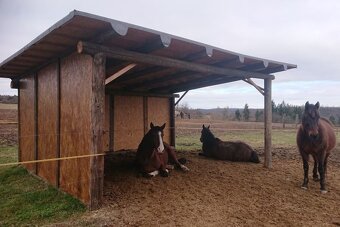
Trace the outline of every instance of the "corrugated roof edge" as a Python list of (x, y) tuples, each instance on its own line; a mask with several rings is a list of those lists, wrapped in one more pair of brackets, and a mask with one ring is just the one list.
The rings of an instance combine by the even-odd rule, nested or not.
[[(209, 57), (213, 56), (214, 50), (231, 54), (239, 56), (240, 59), (244, 59), (247, 58), (282, 65), (285, 70), (293, 68), (297, 68), (297, 65), (266, 59), (246, 55), (216, 47), (206, 44), (173, 35), (155, 30), (143, 27), (112, 19), (88, 13), (76, 10), (72, 10), (68, 15), (57, 22), (44, 32), (30, 42), (21, 49), (0, 63), (0, 67), (1, 67), (15, 58), (21, 54), (35, 44), (41, 40), (47, 35), (56, 29), (60, 27), (69, 21), (76, 16), (80, 16), (94, 19), (99, 20), (110, 23), (113, 29), (119, 34), (123, 36), (127, 33), (127, 29), (132, 28), (160, 35), (162, 41), (165, 46), (169, 46), (171, 42), (171, 39), (175, 39), (190, 43), (201, 46), (205, 48)], [(125, 28), (126, 26), (126, 31), (121, 30), (123, 24)]]

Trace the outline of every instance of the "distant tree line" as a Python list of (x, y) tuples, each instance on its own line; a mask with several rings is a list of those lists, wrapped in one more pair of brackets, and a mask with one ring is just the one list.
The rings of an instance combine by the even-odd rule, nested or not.
[(14, 95), (15, 96), (5, 95), (0, 95), (0, 103), (11, 104), (17, 104), (18, 102), (18, 96)]
[[(213, 109), (194, 109), (190, 108), (188, 104), (184, 103), (176, 106), (176, 110), (185, 112), (186, 113), (190, 113), (191, 118), (197, 119), (204, 118), (222, 120), (250, 121), (263, 122), (264, 118), (264, 109), (250, 109), (249, 105), (245, 104), (243, 108), (231, 108), (227, 107), (223, 108), (218, 107)], [(272, 116), (273, 122), (286, 124), (284, 123), (296, 124), (301, 122), (302, 115), (304, 110), (304, 104), (300, 106), (296, 105), (292, 105), (287, 103), (283, 101), (277, 104), (272, 100)], [(320, 106), (320, 115), (330, 120), (335, 126), (340, 126), (340, 107), (326, 107)]]

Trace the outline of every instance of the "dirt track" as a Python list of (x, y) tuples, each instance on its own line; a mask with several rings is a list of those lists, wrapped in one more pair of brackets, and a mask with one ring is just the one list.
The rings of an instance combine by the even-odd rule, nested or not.
[(179, 153), (179, 157), (186, 157), (188, 161), (187, 165), (191, 171), (185, 174), (179, 170), (173, 170), (168, 178), (157, 177), (148, 179), (139, 176), (132, 167), (133, 153), (129, 152), (120, 153), (110, 157), (106, 161), (106, 168), (104, 196), (105, 202), (102, 208), (98, 211), (86, 213), (83, 218), (71, 221), (71, 225), (118, 226), (157, 226), (161, 225), (170, 226), (340, 226), (340, 180), (339, 149), (329, 165), (328, 184), (329, 193), (321, 195), (319, 189), (319, 183), (311, 181), (307, 192), (299, 187), (302, 181), (302, 163), (294, 148), (288, 149), (275, 148), (273, 162), (274, 169), (270, 170), (263, 168), (263, 164), (239, 163), (211, 160), (198, 156), (196, 151)]
[[(302, 163), (295, 147), (287, 148), (273, 148), (273, 169), (270, 170), (263, 168), (263, 164), (237, 163), (213, 160), (198, 156), (197, 151), (181, 152), (177, 156), (187, 158), (190, 172), (186, 173), (174, 169), (168, 178), (157, 177), (149, 179), (138, 176), (133, 167), (134, 152), (122, 152), (108, 157), (105, 164), (104, 203), (102, 208), (96, 211), (86, 213), (80, 217), (76, 217), (63, 223), (53, 224), (59, 226), (197, 226), (340, 226), (340, 147), (338, 142), (337, 150), (332, 154), (329, 166), (327, 181), (329, 193), (321, 195), (319, 191), (319, 183), (311, 180), (307, 191), (300, 189), (303, 175)], [(17, 124), (1, 124), (0, 136), (5, 139), (0, 142), (7, 145), (16, 144), (17, 138)], [(234, 127), (230, 121), (227, 126), (217, 124), (216, 128), (221, 127), (235, 128), (262, 127), (262, 125), (239, 123)], [(7, 111), (6, 116), (1, 114), (0, 120), (7, 120), (16, 121), (16, 112)], [(193, 121), (188, 124), (184, 121), (182, 125), (187, 128), (200, 128), (202, 123)]]

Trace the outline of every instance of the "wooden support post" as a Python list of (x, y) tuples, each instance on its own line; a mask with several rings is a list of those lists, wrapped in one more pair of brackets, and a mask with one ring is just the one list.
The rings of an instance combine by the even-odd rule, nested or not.
[[(93, 60), (92, 88), (91, 109), (91, 128), (92, 140), (91, 142), (92, 146), (91, 148), (92, 154), (98, 154), (103, 152), (103, 141), (104, 119), (105, 92), (105, 67), (106, 59), (104, 54), (100, 53), (94, 55)], [(104, 156), (97, 156), (91, 157), (90, 166), (91, 171), (90, 180), (90, 198), (89, 209), (92, 210), (99, 208), (102, 202), (103, 193), (104, 169)]]
[(265, 139), (264, 143), (265, 143), (264, 153), (265, 153), (264, 167), (268, 168), (272, 168), (272, 141), (271, 137), (272, 133), (272, 103), (271, 96), (272, 80), (270, 79), (265, 79), (264, 82), (264, 96), (265, 122), (265, 134), (264, 139)]

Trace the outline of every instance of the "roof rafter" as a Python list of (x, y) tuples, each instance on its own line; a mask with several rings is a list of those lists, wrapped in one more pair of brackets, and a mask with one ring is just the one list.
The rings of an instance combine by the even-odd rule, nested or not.
[(273, 75), (263, 74), (254, 72), (250, 72), (233, 69), (222, 68), (209, 65), (187, 62), (175, 59), (152, 55), (148, 54), (144, 54), (136, 52), (110, 47), (108, 47), (92, 43), (87, 42), (79, 41), (77, 47), (78, 53), (82, 53), (95, 54), (99, 52), (104, 53), (107, 57), (111, 58), (115, 58), (127, 61), (142, 63), (161, 66), (173, 68), (180, 68), (192, 71), (204, 73), (210, 73), (215, 74), (224, 75), (228, 77), (231, 75), (240, 79), (248, 78), (250, 77), (264, 79), (272, 79), (275, 77)]

